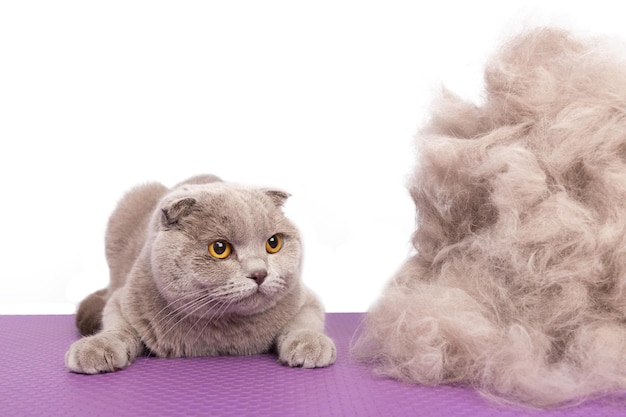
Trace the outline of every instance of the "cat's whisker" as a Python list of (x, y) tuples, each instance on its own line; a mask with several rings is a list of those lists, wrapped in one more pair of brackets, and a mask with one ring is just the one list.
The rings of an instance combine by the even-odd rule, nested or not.
[[(212, 322), (216, 319), (219, 320), (228, 309), (233, 302), (227, 302), (229, 303), (218, 305), (214, 305), (204, 313), (202, 317), (195, 322), (190, 328), (185, 337), (187, 337), (193, 328), (200, 322), (204, 322), (204, 325), (201, 330), (195, 332), (196, 334), (194, 344), (198, 342), (204, 332), (211, 322)], [(207, 318), (206, 316), (211, 313), (211, 317)], [(217, 310), (213, 308), (217, 306)]]
[[(174, 327), (179, 323), (183, 321), (194, 313), (197, 309), (202, 307), (203, 299), (204, 297), (198, 297), (206, 292), (203, 290), (199, 290), (192, 293), (185, 294), (185, 295), (170, 303), (161, 310), (150, 323), (154, 322), (153, 326), (157, 326), (167, 328), (167, 330), (159, 337), (164, 337), (169, 334)], [(190, 300), (177, 309), (172, 307), (174, 304), (178, 304), (186, 298), (190, 298)], [(158, 316), (167, 310), (167, 314), (160, 318)], [(183, 314), (184, 309), (184, 316), (180, 318), (179, 314)], [(199, 307), (196, 308), (195, 304), (199, 304)], [(188, 312), (191, 307), (192, 311)], [(210, 304), (211, 300), (206, 305)]]
[[(170, 302), (159, 311), (150, 322), (153, 327), (167, 328), (165, 332), (159, 334), (159, 338), (167, 337), (180, 323), (187, 320), (199, 311), (206, 309), (198, 320), (193, 321), (184, 338), (189, 336), (200, 322), (204, 322), (202, 329), (196, 332), (196, 340), (199, 339), (211, 321), (220, 320), (234, 302), (246, 298), (250, 287), (247, 285), (230, 282), (224, 285), (209, 289), (200, 289), (183, 294), (178, 298)], [(286, 287), (286, 283), (281, 278), (266, 282), (265, 289), (275, 293)], [(169, 283), (165, 288), (169, 287), (174, 283)]]
[[(174, 325), (170, 326), (172, 321), (177, 318), (179, 322), (191, 316), (199, 309), (205, 304), (205, 297), (195, 297), (191, 299), (177, 309), (171, 312), (167, 321), (161, 324), (165, 327), (173, 327), (176, 323)], [(209, 300), (209, 304), (210, 302), (213, 300)]]
[(222, 299), (216, 299), (212, 291), (204, 294), (200, 297), (196, 297), (188, 303), (184, 305), (185, 315), (179, 320), (181, 321), (193, 316), (197, 312), (208, 307), (207, 311), (203, 313), (200, 319), (201, 321), (209, 313), (218, 311), (222, 310), (226, 311), (234, 300), (227, 299), (225, 304)]
[[(158, 320), (157, 325), (164, 325), (169, 324), (166, 322), (170, 316), (175, 316), (178, 311), (174, 306), (180, 303), (180, 301), (186, 298), (192, 298), (192, 300), (196, 300), (197, 296), (203, 293), (204, 292), (200, 290), (192, 292), (181, 295), (178, 299), (174, 300), (167, 304), (160, 310), (155, 315), (151, 322), (155, 322), (155, 320)], [(161, 318), (158, 317), (163, 313), (168, 313)]]
[(229, 295), (233, 293), (237, 288), (241, 286), (234, 283), (230, 283), (227, 285), (223, 285), (215, 288), (210, 291), (209, 294), (212, 297), (220, 297)]
[(227, 303), (223, 305), (221, 309), (216, 310), (213, 314), (208, 320), (208, 322), (215, 321), (221, 319), (226, 312), (228, 311), (230, 307), (235, 301), (236, 300), (232, 300)]
[(249, 285), (233, 285), (228, 288), (221, 288), (220, 291), (217, 291), (210, 293), (210, 296), (224, 301), (239, 300), (243, 299), (252, 294)]
[[(196, 333), (196, 337), (194, 342), (197, 342), (205, 331), (206, 329), (212, 322), (219, 321), (223, 316), (228, 311), (230, 306), (234, 303), (234, 300), (229, 301), (229, 302), (219, 306), (217, 310), (213, 311), (211, 317), (207, 318), (205, 317), (212, 311), (208, 310), (202, 318), (202, 321), (204, 321), (204, 325), (200, 331)], [(200, 322), (199, 319), (194, 325)]]
[[(213, 303), (218, 307), (224, 304), (221, 299), (225, 296), (233, 294), (233, 290), (237, 288), (232, 282), (229, 286), (223, 286), (209, 290), (203, 289), (184, 294), (179, 298), (169, 303), (157, 313), (152, 321), (157, 320), (156, 324), (165, 327), (172, 327), (177, 324), (172, 325), (172, 321), (178, 318), (177, 323), (183, 321), (197, 311)], [(186, 298), (192, 299), (178, 308), (173, 308), (173, 305), (178, 304)], [(178, 317), (178, 313), (182, 313), (185, 310), (185, 315), (181, 318)], [(163, 312), (168, 312), (162, 317), (158, 318)], [(229, 304), (231, 301), (229, 296), (228, 298)], [(168, 330), (164, 335), (169, 334)], [(215, 305), (208, 311), (210, 312)]]
[[(207, 309), (202, 316), (195, 320), (189, 327), (187, 331), (184, 336), (184, 339), (188, 339), (192, 333), (192, 332), (196, 334), (194, 344), (200, 337), (202, 332), (194, 331), (194, 328), (202, 321), (204, 321), (204, 316), (214, 310), (222, 307), (218, 304), (214, 304)], [(206, 303), (204, 303), (197, 308), (199, 309), (205, 307), (210, 304), (210, 300)], [(206, 329), (206, 323), (205, 326)]]
[(265, 293), (269, 292), (272, 293), (276, 293), (286, 288), (287, 286), (284, 280), (280, 279), (276, 279), (274, 280), (266, 281), (263, 286), (261, 290), (261, 292)]

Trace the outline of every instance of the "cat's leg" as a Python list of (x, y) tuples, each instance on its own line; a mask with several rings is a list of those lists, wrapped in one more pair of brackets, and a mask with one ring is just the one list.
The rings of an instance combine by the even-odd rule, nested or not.
[(293, 367), (313, 368), (329, 366), (336, 360), (336, 349), (333, 342), (324, 332), (324, 313), (322, 307), (312, 294), (307, 292), (304, 304), (296, 315), (283, 329), (277, 339), (277, 348), (279, 360), (284, 364)]
[(127, 367), (141, 353), (143, 346), (137, 333), (123, 315), (120, 306), (119, 300), (122, 290), (117, 290), (105, 306), (103, 314), (103, 330), (91, 336), (85, 337), (73, 343), (67, 353), (65, 359), (66, 367), (71, 371), (79, 373), (92, 374), (115, 371)]
[(96, 333), (100, 331), (102, 327), (102, 316), (104, 308), (108, 298), (108, 289), (105, 288), (95, 292), (86, 297), (79, 305), (76, 316), (76, 324), (82, 336), (88, 336)]

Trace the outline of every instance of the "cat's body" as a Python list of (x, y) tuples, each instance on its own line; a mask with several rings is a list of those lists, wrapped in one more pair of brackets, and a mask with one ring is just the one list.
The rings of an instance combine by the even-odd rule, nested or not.
[(74, 372), (89, 373), (107, 372), (126, 367), (144, 350), (158, 357), (175, 357), (258, 354), (276, 350), (280, 361), (290, 366), (317, 367), (330, 365), (336, 356), (334, 344), (323, 332), (324, 320), (322, 308), (313, 294), (300, 283), (301, 245), (297, 229), (282, 213), (281, 206), (288, 195), (279, 191), (255, 189), (222, 182), (214, 176), (198, 176), (169, 189), (160, 184), (152, 183), (137, 187), (125, 195), (110, 218), (106, 236), (106, 253), (111, 275), (109, 288), (93, 293), (80, 304), (76, 322), (84, 337), (72, 345), (66, 356), (66, 366)]

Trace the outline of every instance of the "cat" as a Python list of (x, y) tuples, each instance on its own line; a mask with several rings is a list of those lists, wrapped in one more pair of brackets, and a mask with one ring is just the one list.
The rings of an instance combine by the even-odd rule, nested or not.
[(309, 368), (330, 366), (337, 358), (334, 342), (324, 332), (324, 312), (320, 301), (300, 282), (302, 249), (299, 232), (281, 209), (290, 194), (278, 190), (258, 188), (225, 182), (212, 175), (198, 175), (169, 189), (159, 183), (149, 183), (132, 188), (120, 201), (109, 220), (105, 238), (106, 256), (110, 271), (109, 286), (90, 295), (79, 304), (76, 320), (82, 338), (72, 344), (65, 357), (66, 366), (72, 372), (90, 374), (116, 371), (128, 367), (138, 355), (145, 354), (161, 357), (184, 357), (226, 355), (250, 355), (275, 352), (279, 361), (287, 366)]

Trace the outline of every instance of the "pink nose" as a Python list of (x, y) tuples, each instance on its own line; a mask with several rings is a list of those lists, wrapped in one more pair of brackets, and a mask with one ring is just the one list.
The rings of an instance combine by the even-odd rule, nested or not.
[(248, 275), (248, 278), (252, 279), (258, 284), (256, 285), (261, 285), (264, 281), (267, 276), (267, 271), (265, 270), (255, 270)]

